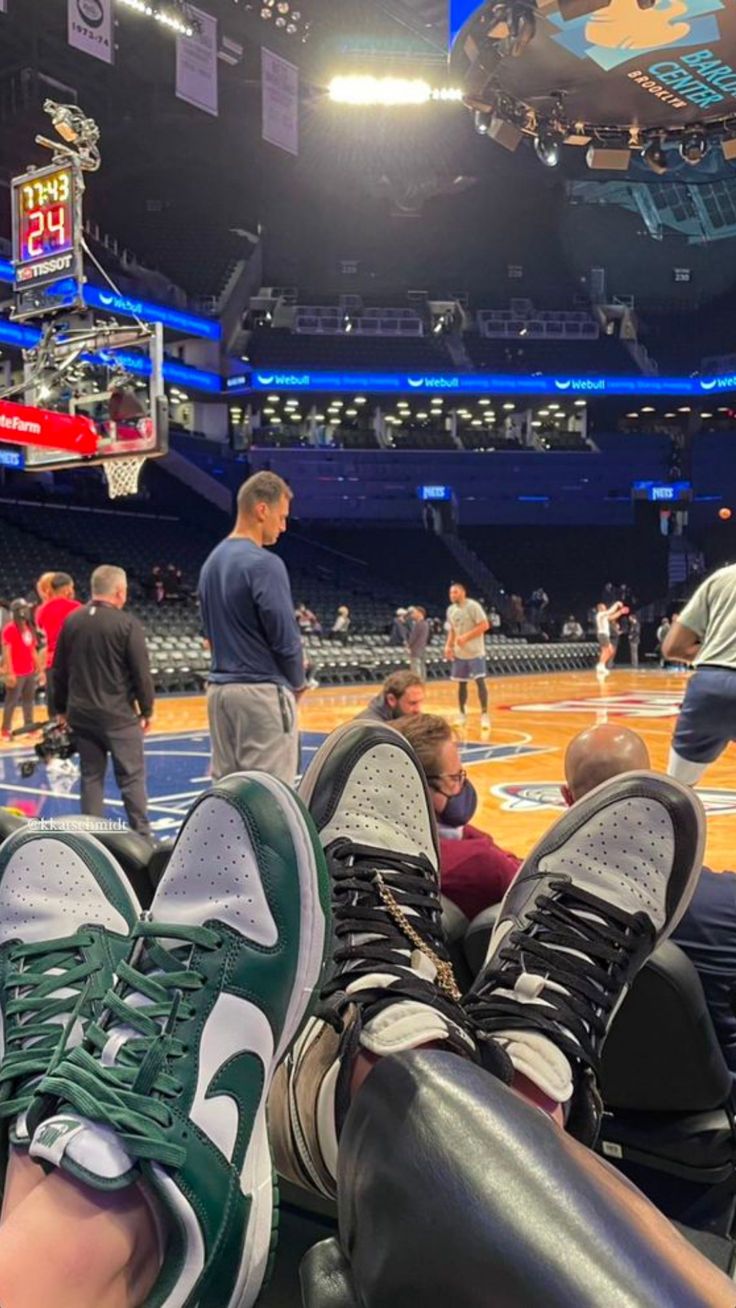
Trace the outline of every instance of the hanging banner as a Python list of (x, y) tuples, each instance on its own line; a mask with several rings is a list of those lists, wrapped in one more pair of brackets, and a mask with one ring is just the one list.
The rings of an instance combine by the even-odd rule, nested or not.
[(4, 13), (7, 12), (7, 0), (0, 0), (0, 13)]
[(218, 77), (217, 54), (218, 47), (217, 18), (191, 5), (188, 10), (197, 23), (198, 28), (191, 37), (177, 37), (176, 80), (176, 97), (214, 116), (218, 116)]
[(113, 64), (114, 54), (113, 29), (113, 0), (68, 0), (68, 41), (70, 45), (109, 64)]
[(261, 52), (262, 76), (262, 135), (264, 140), (296, 156), (299, 152), (299, 70), (295, 65), (275, 54), (264, 47)]

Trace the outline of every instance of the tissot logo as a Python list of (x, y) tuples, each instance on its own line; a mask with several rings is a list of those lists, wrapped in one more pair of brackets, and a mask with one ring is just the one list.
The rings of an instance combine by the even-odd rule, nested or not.
[(79, 14), (83, 21), (93, 28), (98, 28), (103, 24), (105, 17), (103, 6), (100, 0), (77, 0), (77, 9)]
[(607, 73), (638, 56), (667, 49), (717, 43), (721, 39), (715, 12), (724, 8), (722, 0), (661, 0), (652, 8), (641, 8), (637, 0), (610, 0), (609, 5), (571, 21), (565, 21), (561, 14), (550, 14), (550, 22), (561, 29), (554, 39), (572, 54), (581, 59), (590, 59)]

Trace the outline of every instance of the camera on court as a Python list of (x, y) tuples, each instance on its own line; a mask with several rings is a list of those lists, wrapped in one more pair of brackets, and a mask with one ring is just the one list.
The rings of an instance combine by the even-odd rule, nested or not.
[(54, 760), (68, 761), (77, 753), (73, 736), (69, 728), (54, 720), (43, 725), (41, 739), (34, 746), (35, 759), (26, 759), (20, 762), (19, 769), (22, 778), (32, 777), (40, 763), (47, 764)]

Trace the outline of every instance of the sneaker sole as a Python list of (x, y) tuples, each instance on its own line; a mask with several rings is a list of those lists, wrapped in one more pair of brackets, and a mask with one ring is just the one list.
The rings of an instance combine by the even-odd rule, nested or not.
[[(335, 753), (351, 733), (359, 734), (364, 738), (367, 729), (373, 729), (377, 735), (384, 731), (390, 732), (391, 741), (400, 747), (415, 763), (419, 779), (424, 788), (428, 810), (432, 817), (433, 844), (438, 866), (440, 854), (439, 847), (439, 839), (430, 792), (421, 766), (406, 739), (388, 723), (377, 723), (370, 720), (358, 719), (347, 723), (333, 731), (318, 749), (303, 776), (298, 788), (298, 796), (311, 814), (315, 792), (323, 777), (326, 768)], [(330, 820), (332, 812), (324, 823)], [(345, 768), (346, 776), (350, 768)]]
[(326, 873), (319, 866), (315, 846), (310, 840), (302, 805), (290, 789), (273, 777), (258, 773), (255, 779), (269, 791), (280, 805), (289, 826), (296, 851), (302, 909), (299, 940), (299, 957), (293, 993), (281, 1038), (274, 1054), (273, 1063), (266, 1073), (261, 1101), (254, 1122), (251, 1140), (241, 1173), (242, 1192), (253, 1197), (239, 1275), (232, 1295), (223, 1308), (252, 1308), (265, 1287), (272, 1267), (278, 1232), (278, 1192), (274, 1184), (274, 1174), (267, 1127), (267, 1103), (274, 1072), (300, 1034), (317, 1001), (319, 988), (329, 953), (330, 938), (329, 891)]

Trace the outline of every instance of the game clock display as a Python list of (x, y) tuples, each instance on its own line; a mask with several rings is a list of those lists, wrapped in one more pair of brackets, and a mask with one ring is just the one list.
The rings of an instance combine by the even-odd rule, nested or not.
[(77, 232), (76, 177), (72, 165), (58, 165), (13, 179), (13, 254), (16, 289), (49, 284), (74, 272), (77, 261)]

